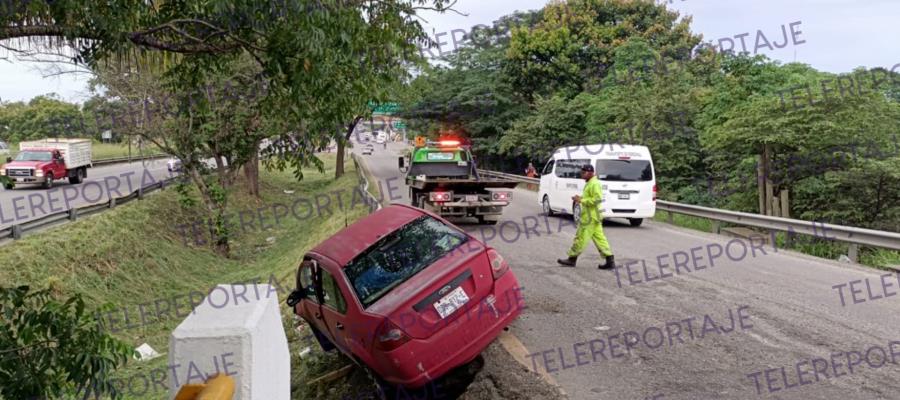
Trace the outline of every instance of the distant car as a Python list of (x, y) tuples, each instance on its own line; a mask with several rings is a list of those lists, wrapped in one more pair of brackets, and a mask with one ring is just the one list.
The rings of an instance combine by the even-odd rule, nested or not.
[(180, 172), (182, 169), (182, 163), (180, 159), (176, 158), (172, 157), (174, 158), (170, 158), (167, 162), (167, 168), (170, 173), (173, 172)]
[(394, 204), (372, 213), (320, 243), (304, 256), (297, 272), (296, 287), (286, 302), (309, 326), (325, 351), (335, 348), (377, 376), (379, 386), (418, 388), (448, 372), (475, 359), (501, 332), (519, 316), (524, 306), (518, 281), (505, 260), (497, 251), (433, 213), (406, 205)]
[(369, 155), (373, 154), (374, 150), (372, 147), (367, 147), (362, 150), (362, 154), (365, 155)]

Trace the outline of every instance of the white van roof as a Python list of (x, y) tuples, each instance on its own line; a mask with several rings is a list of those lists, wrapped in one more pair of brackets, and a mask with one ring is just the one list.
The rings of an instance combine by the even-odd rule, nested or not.
[(639, 145), (611, 144), (594, 144), (590, 145), (581, 145), (562, 147), (556, 150), (553, 154), (553, 160), (582, 159), (592, 159), (596, 158), (603, 159), (618, 159), (621, 157), (628, 157), (634, 159), (642, 159), (651, 160), (650, 150), (645, 146)]

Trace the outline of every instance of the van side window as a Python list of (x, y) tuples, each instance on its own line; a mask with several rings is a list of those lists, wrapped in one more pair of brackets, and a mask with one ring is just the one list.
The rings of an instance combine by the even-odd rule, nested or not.
[(586, 164), (590, 164), (590, 159), (576, 159), (572, 160), (557, 160), (556, 176), (562, 178), (581, 179), (581, 167)]
[(544, 169), (543, 170), (542, 175), (548, 175), (552, 173), (555, 161), (551, 159), (546, 165)]

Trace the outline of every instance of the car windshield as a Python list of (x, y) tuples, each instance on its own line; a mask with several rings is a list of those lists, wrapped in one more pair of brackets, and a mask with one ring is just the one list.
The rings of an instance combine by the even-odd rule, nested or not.
[(600, 180), (609, 181), (650, 181), (653, 179), (651, 163), (647, 160), (597, 160), (596, 173)]
[(32, 151), (23, 151), (19, 152), (15, 158), (16, 161), (52, 161), (52, 155), (50, 152)]
[(423, 216), (384, 237), (354, 259), (344, 268), (344, 272), (354, 289), (363, 306), (367, 308), (391, 290), (467, 241), (468, 237), (464, 234), (429, 216)]

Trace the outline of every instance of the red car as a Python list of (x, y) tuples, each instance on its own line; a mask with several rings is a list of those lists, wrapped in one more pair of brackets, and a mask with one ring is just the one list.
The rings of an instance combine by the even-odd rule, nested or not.
[(286, 301), (306, 321), (325, 350), (335, 347), (362, 366), (371, 369), (383, 383), (418, 389), (456, 367), (472, 361), (522, 312), (524, 302), (517, 279), (499, 253), (435, 214), (405, 205), (390, 205), (360, 220), (321, 243), (306, 255), (298, 269), (297, 286)]

